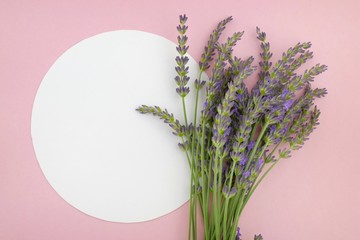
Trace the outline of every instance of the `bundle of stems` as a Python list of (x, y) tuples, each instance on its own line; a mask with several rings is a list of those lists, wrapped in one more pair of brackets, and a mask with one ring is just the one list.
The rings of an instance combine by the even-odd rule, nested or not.
[[(233, 55), (233, 48), (245, 32), (236, 32), (223, 43), (219, 43), (219, 38), (232, 17), (222, 20), (212, 32), (199, 62), (200, 68), (198, 78), (194, 80), (195, 96), (193, 123), (188, 120), (185, 98), (190, 93), (188, 72), (187, 39), (186, 32), (188, 28), (186, 15), (179, 15), (180, 24), (176, 27), (179, 33), (177, 50), (179, 54), (176, 58), (176, 91), (181, 98), (184, 118), (183, 124), (166, 110), (156, 106), (142, 105), (136, 109), (141, 113), (150, 113), (164, 120), (181, 140), (179, 146), (184, 152), (190, 167), (191, 174), (189, 228), (188, 239), (197, 239), (198, 225), (197, 207), (200, 207), (204, 240), (216, 240), (241, 239), (238, 223), (245, 206), (262, 180), (281, 159), (290, 157), (290, 151), (300, 149), (318, 124), (320, 112), (313, 102), (315, 98), (323, 97), (327, 92), (325, 88), (311, 88), (313, 78), (326, 70), (328, 66), (317, 64), (299, 75), (296, 70), (314, 56), (310, 50), (311, 42), (299, 43), (288, 49), (274, 65), (270, 61), (272, 54), (265, 33), (256, 28), (257, 36), (262, 51), (260, 56), (258, 80), (250, 92), (243, 81), (257, 70), (256, 66), (252, 65), (254, 58), (241, 59)], [(197, 116), (199, 101), (199, 92), (205, 87), (206, 95), (200, 116)], [(209, 71), (209, 80), (204, 82), (202, 74)], [(255, 236), (256, 240), (262, 239), (261, 235)]]

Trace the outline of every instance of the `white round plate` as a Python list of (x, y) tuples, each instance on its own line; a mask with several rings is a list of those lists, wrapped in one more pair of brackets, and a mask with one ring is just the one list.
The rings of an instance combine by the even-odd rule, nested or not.
[[(34, 149), (41, 168), (47, 180), (59, 195), (72, 206), (89, 215), (105, 220), (117, 222), (139, 222), (153, 219), (169, 213), (184, 204), (189, 199), (189, 170), (185, 154), (176, 146), (180, 139), (172, 134), (170, 127), (152, 115), (142, 115), (134, 110), (141, 104), (158, 105), (167, 109), (183, 122), (181, 101), (175, 90), (175, 68), (176, 45), (163, 37), (145, 32), (129, 30), (123, 30), (103, 33), (83, 40), (65, 52), (48, 71), (39, 88), (34, 102), (31, 126)], [(193, 81), (198, 74), (198, 65), (189, 55), (190, 75), (191, 79), (188, 85), (193, 86)], [(193, 106), (188, 106), (189, 118), (192, 119)], [(194, 100), (190, 92), (189, 102)]]

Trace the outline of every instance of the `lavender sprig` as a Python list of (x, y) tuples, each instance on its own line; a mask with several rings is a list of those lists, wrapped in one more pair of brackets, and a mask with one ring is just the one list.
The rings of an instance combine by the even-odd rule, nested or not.
[[(231, 120), (232, 110), (236, 96), (236, 92), (241, 88), (241, 82), (255, 71), (257, 67), (246, 67), (242, 72), (237, 75), (233, 81), (228, 84), (228, 90), (223, 98), (222, 103), (218, 106), (216, 115), (214, 121), (213, 135), (212, 142), (215, 148), (214, 165), (214, 185), (222, 182), (222, 172), (223, 160), (225, 156), (229, 154), (230, 150), (230, 145), (226, 145), (231, 130), (230, 126)], [(217, 219), (220, 212), (221, 207), (216, 204), (220, 204), (219, 197), (218, 193), (219, 189), (214, 188), (213, 199), (214, 213), (215, 223), (219, 223), (215, 226), (216, 232), (216, 236), (220, 237), (220, 221)], [(219, 188), (222, 186), (219, 184)], [(231, 189), (231, 186), (228, 188)]]
[(142, 105), (135, 110), (141, 113), (145, 114), (149, 113), (160, 118), (161, 119), (170, 126), (173, 130), (173, 134), (182, 138), (185, 134), (186, 129), (185, 126), (181, 125), (179, 121), (176, 119), (172, 113), (169, 113), (167, 109), (163, 110), (159, 107), (157, 106), (151, 107), (153, 106)]
[(259, 74), (259, 78), (263, 81), (266, 79), (264, 78), (269, 76), (269, 70), (272, 65), (272, 61), (271, 63), (270, 60), (273, 54), (270, 51), (270, 43), (266, 41), (266, 33), (261, 31), (259, 27), (256, 27), (257, 39), (259, 39), (261, 43), (260, 44), (262, 51), (263, 51), (260, 55), (262, 59), (262, 61), (258, 63), (261, 68), (261, 70)]
[(185, 25), (188, 18), (184, 15), (179, 15), (180, 24), (177, 28), (179, 35), (177, 38), (178, 42), (178, 47), (177, 45), (176, 49), (180, 55), (175, 58), (177, 65), (175, 69), (178, 75), (175, 78), (176, 84), (179, 86), (176, 88), (176, 92), (183, 98), (189, 93), (190, 89), (186, 86), (190, 78), (186, 75), (188, 75), (189, 68), (187, 65), (189, 58), (184, 54), (186, 54), (189, 47), (189, 46), (186, 45), (188, 39), (189, 38), (185, 35), (188, 28), (189, 27)]
[(210, 36), (207, 44), (204, 49), (204, 53), (202, 54), (201, 59), (199, 63), (200, 71), (204, 71), (208, 69), (210, 67), (210, 63), (213, 59), (213, 57), (215, 53), (215, 49), (219, 39), (221, 35), (225, 28), (226, 24), (230, 22), (233, 18), (231, 16), (227, 18), (218, 23), (217, 27), (214, 29)]

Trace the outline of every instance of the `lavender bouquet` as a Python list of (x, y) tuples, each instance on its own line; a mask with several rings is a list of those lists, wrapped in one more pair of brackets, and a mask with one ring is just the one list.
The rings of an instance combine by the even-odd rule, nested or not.
[[(141, 113), (150, 113), (165, 121), (180, 139), (179, 147), (184, 151), (191, 170), (190, 210), (188, 239), (197, 239), (197, 208), (200, 207), (203, 224), (204, 240), (217, 240), (240, 239), (238, 221), (246, 204), (262, 180), (281, 159), (289, 158), (291, 150), (299, 150), (319, 123), (320, 110), (313, 104), (314, 99), (325, 96), (327, 92), (325, 88), (310, 88), (313, 78), (326, 70), (327, 66), (318, 64), (305, 71), (301, 75), (295, 72), (300, 66), (313, 57), (313, 53), (308, 49), (312, 46), (310, 42), (299, 43), (288, 49), (274, 65), (270, 61), (272, 54), (264, 32), (257, 28), (256, 32), (262, 50), (257, 83), (250, 92), (243, 81), (257, 70), (256, 66), (252, 65), (254, 58), (241, 59), (233, 55), (233, 48), (245, 32), (236, 32), (223, 43), (219, 43), (220, 36), (231, 17), (220, 22), (212, 32), (199, 62), (200, 70), (198, 78), (194, 80), (195, 97), (194, 118), (190, 124), (184, 99), (190, 93), (187, 63), (189, 59), (186, 55), (188, 49), (186, 32), (188, 28), (186, 15), (181, 15), (177, 29), (179, 33), (177, 50), (179, 54), (176, 58), (176, 91), (181, 98), (184, 117), (184, 123), (182, 123), (166, 110), (156, 106), (143, 105), (135, 109)], [(199, 103), (199, 93), (205, 86), (206, 96), (200, 116), (196, 116)], [(201, 79), (205, 71), (211, 72), (208, 82)], [(262, 239), (260, 234), (255, 239)]]

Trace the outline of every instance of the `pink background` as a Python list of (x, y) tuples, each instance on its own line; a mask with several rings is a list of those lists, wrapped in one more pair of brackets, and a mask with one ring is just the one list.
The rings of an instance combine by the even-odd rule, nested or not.
[(316, 102), (322, 111), (321, 124), (302, 150), (293, 154), (292, 158), (281, 162), (265, 180), (247, 206), (240, 222), (244, 239), (249, 240), (253, 234), (261, 232), (266, 240), (340, 239), (359, 240), (360, 216), (359, 168), (358, 145), (360, 115), (359, 110), (359, 96), (360, 82), (358, 78), (360, 47), (359, 41), (360, 35), (360, 3), (355, 0), (302, 0), (298, 1), (278, 0), (228, 0), (221, 4), (219, 0), (185, 1), (141, 1), (137, 0), (107, 1), (94, 0), (90, 1), (1, 0), (0, 5), (0, 192), (0, 240), (11, 240), (106, 239), (129, 240), (150, 239), (183, 240), (187, 238), (188, 204), (183, 206), (172, 213), (152, 221), (136, 224), (111, 223), (87, 216), (63, 201), (49, 185), (40, 169), (33, 150), (30, 132), (31, 110), (36, 91), (47, 70), (64, 51), (83, 39), (107, 31), (123, 29), (135, 29), (156, 33), (175, 42), (177, 33), (175, 27), (180, 13), (188, 14), (190, 54), (198, 60), (209, 33), (218, 21), (230, 15), (235, 18), (225, 33), (230, 35), (233, 31), (246, 30), (245, 37), (235, 51), (242, 56), (258, 55), (260, 50), (255, 37), (255, 26), (261, 27), (267, 34), (276, 58), (286, 49), (299, 41), (312, 41), (315, 57), (308, 66), (321, 62), (328, 65), (330, 70), (318, 77), (314, 85), (328, 88), (329, 96)]

